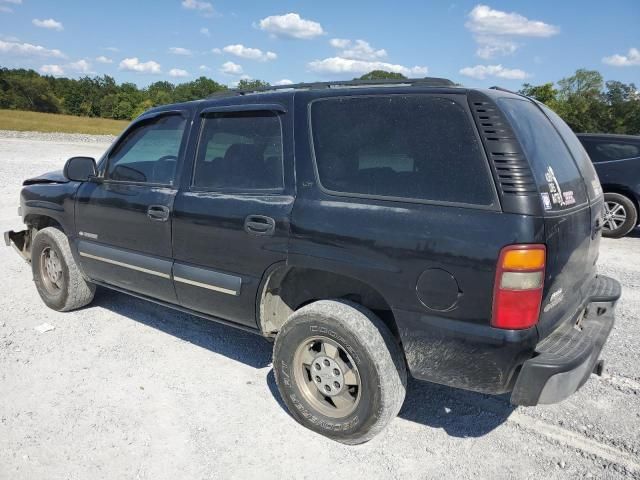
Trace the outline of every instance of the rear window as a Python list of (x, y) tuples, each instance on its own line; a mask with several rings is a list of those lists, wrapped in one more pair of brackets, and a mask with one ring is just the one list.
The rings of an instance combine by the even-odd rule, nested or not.
[(568, 148), (565, 144), (554, 126), (541, 110), (529, 100), (512, 98), (501, 98), (497, 101), (511, 124), (530, 164), (541, 194), (544, 210), (561, 210), (585, 203), (587, 199), (583, 180)]
[(334, 98), (315, 101), (311, 108), (312, 132), (317, 169), (321, 185), (330, 191), (350, 194), (489, 206), (494, 203), (495, 193), (487, 164), (465, 108), (450, 98), (422, 95), (391, 95), (387, 96), (359, 96)]
[(634, 142), (607, 140), (584, 137), (581, 140), (592, 161), (596, 163), (604, 162), (613, 160), (617, 160), (640, 157), (640, 142)]

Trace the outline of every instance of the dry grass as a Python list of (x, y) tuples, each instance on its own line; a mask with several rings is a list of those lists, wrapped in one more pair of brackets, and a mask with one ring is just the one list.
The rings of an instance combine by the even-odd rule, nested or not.
[(80, 117), (67, 115), (11, 110), (0, 110), (0, 130), (28, 131), (47, 132), (74, 133), (89, 134), (108, 134), (117, 135), (130, 123), (126, 121), (97, 118)]

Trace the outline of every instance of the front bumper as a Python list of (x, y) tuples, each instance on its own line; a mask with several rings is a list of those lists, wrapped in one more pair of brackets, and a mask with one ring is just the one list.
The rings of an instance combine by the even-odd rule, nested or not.
[(31, 260), (30, 249), (30, 242), (31, 238), (29, 230), (18, 231), (20, 232), (10, 231), (4, 231), (4, 239), (6, 246), (11, 246), (15, 248), (18, 253), (22, 258), (28, 262), (32, 261)]
[(515, 383), (511, 397), (511, 403), (515, 405), (531, 406), (539, 404), (556, 403), (566, 398), (579, 389), (587, 380), (598, 363), (598, 357), (613, 327), (615, 304), (621, 294), (620, 284), (616, 280), (603, 276), (597, 276), (593, 284), (585, 313), (578, 324), (563, 325), (547, 337), (536, 346), (534, 357), (524, 363)]

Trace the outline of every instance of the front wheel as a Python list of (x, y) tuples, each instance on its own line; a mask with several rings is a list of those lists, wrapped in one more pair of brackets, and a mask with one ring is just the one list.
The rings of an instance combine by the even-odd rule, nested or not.
[(53, 227), (47, 227), (37, 232), (33, 240), (31, 254), (32, 269), (34, 281), (39, 294), (46, 305), (54, 310), (61, 311), (73, 310), (89, 304), (93, 299), (95, 292), (95, 285), (85, 281), (72, 256), (66, 235), (58, 229)]
[(605, 202), (603, 220), (603, 236), (613, 238), (620, 238), (626, 235), (636, 227), (638, 222), (638, 213), (634, 202), (627, 197), (617, 193), (605, 193), (604, 198)]
[(370, 311), (354, 303), (335, 300), (322, 300), (310, 304), (296, 311), (283, 326), (276, 338), (273, 357), (275, 378), (281, 395), (293, 417), (304, 426), (338, 441), (349, 444), (365, 443), (381, 431), (398, 413), (404, 400), (406, 389), (406, 368), (399, 344), (384, 323)]

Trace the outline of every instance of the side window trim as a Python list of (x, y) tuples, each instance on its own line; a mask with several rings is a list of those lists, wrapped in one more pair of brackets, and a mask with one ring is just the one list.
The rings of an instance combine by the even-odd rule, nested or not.
[[(284, 158), (284, 139), (283, 122), (281, 116), (288, 111), (282, 104), (247, 104), (243, 105), (220, 106), (205, 108), (198, 114), (201, 119), (199, 130), (197, 134), (197, 142), (194, 156), (193, 167), (188, 187), (189, 191), (225, 195), (223, 194), (245, 195), (245, 196), (271, 194), (276, 195), (283, 194), (285, 190), (284, 171), (285, 167)], [(274, 117), (278, 119), (280, 134), (281, 153), (280, 156), (282, 180), (282, 186), (274, 188), (220, 188), (201, 186), (195, 185), (195, 180), (200, 152), (202, 146), (202, 137), (206, 124), (206, 118), (217, 114), (223, 116), (232, 115), (235, 113), (259, 113), (262, 112), (270, 112), (275, 114)]]
[(177, 110), (167, 110), (143, 114), (136, 118), (117, 139), (105, 155), (99, 166), (99, 177), (102, 182), (106, 183), (147, 186), (155, 187), (162, 186), (178, 186), (178, 174), (180, 165), (184, 156), (185, 147), (185, 143), (188, 137), (188, 123), (186, 124), (182, 134), (178, 155), (178, 166), (176, 169), (176, 180), (173, 185), (163, 183), (141, 182), (125, 180), (115, 180), (107, 177), (112, 156), (134, 131), (148, 123), (168, 116), (182, 116), (188, 122), (189, 116), (187, 111)]
[(327, 195), (346, 198), (359, 198), (391, 202), (397, 202), (474, 209), (492, 211), (501, 211), (501, 206), (496, 188), (484, 150), (481, 145), (479, 136), (470, 110), (467, 103), (455, 99), (452, 95), (423, 93), (399, 94), (389, 94), (358, 95), (358, 98), (369, 98), (396, 96), (453, 97), (452, 101), (462, 107), (474, 133), (474, 137), (481, 147), (481, 155), (486, 169), (487, 177), (491, 184), (492, 204), (486, 205), (473, 203), (423, 199), (419, 198), (381, 195), (338, 191), (329, 189), (322, 184), (317, 161), (313, 134), (312, 107), (317, 102), (346, 98), (351, 98), (351, 96), (332, 96), (315, 98), (308, 102), (307, 109), (307, 132), (312, 160), (314, 177), (319, 190)]

